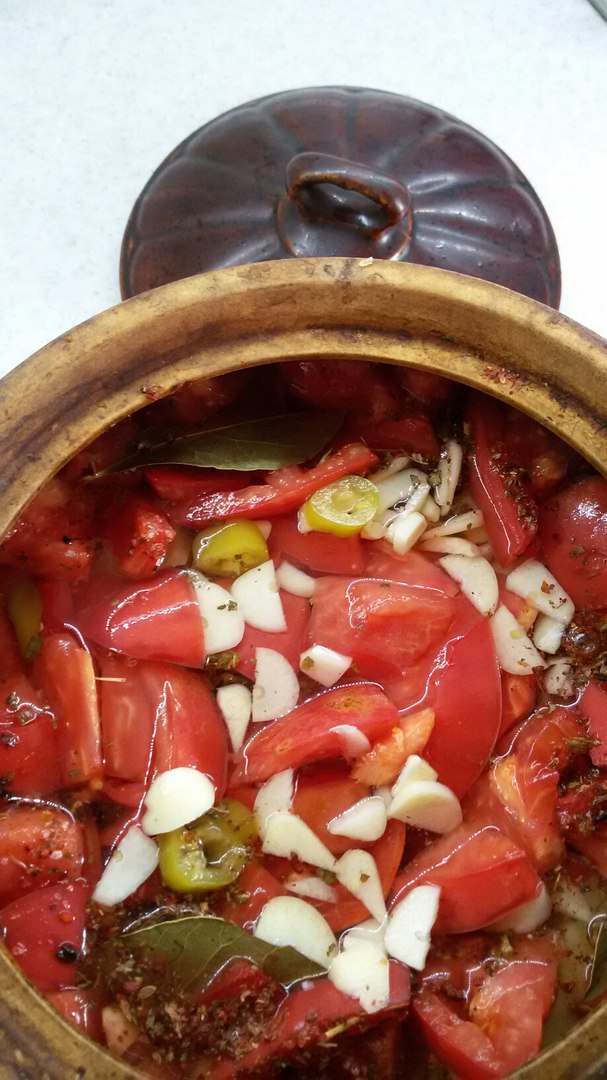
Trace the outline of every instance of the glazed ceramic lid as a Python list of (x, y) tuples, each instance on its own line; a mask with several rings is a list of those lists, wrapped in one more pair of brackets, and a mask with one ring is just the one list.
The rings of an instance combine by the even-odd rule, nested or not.
[(486, 137), (446, 112), (412, 99), (381, 91), (353, 88), (324, 87), (283, 92), (242, 105), (205, 125), (180, 144), (156, 170), (134, 205), (123, 240), (120, 271), (123, 298), (199, 272), (245, 263), (296, 256), (348, 256), (414, 262), (468, 274), (501, 284), (557, 308), (560, 296), (560, 267), (555, 238), (546, 214), (532, 187), (514, 163)]

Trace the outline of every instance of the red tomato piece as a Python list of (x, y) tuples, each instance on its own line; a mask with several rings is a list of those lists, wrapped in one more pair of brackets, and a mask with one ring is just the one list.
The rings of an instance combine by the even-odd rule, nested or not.
[[(299, 773), (292, 808), (294, 813), (303, 819), (335, 856), (339, 856), (353, 846), (350, 838), (330, 834), (326, 828), (330, 820), (370, 794), (370, 788), (352, 779), (347, 765), (335, 762), (326, 762), (310, 766)], [(369, 844), (360, 843), (361, 847), (369, 847)]]
[(270, 552), (277, 565), (282, 558), (308, 571), (329, 574), (346, 574), (350, 576), (362, 574), (364, 567), (364, 556), (363, 543), (358, 535), (339, 537), (326, 533), (322, 534), (314, 532), (301, 533), (293, 516), (286, 516), (273, 519), (269, 542)]
[[(137, 662), (118, 655), (109, 654), (101, 657), (99, 662), (101, 675), (100, 688), (100, 705), (102, 725), (103, 754), (107, 776), (119, 778), (125, 781), (145, 781), (149, 776), (152, 763), (152, 751), (156, 722), (156, 704), (147, 693), (146, 667), (145, 662)], [(139, 805), (140, 798), (133, 802), (129, 801), (128, 805)], [(142, 790), (138, 785), (128, 785), (137, 789)], [(115, 794), (108, 792), (110, 798), (115, 798)]]
[(234, 651), (238, 658), (235, 669), (253, 680), (255, 676), (256, 649), (260, 647), (269, 648), (280, 652), (297, 671), (299, 667), (300, 654), (303, 648), (303, 641), (310, 614), (310, 605), (308, 599), (295, 596), (281, 589), (280, 596), (287, 625), (287, 630), (275, 633), (259, 630), (246, 624), (243, 638)]
[(62, 785), (54, 718), (24, 675), (16, 674), (0, 683), (0, 789), (6, 789), (16, 795), (49, 795)]
[(363, 361), (327, 359), (319, 360), (288, 361), (280, 364), (280, 374), (293, 396), (309, 405), (319, 408), (354, 411), (362, 416), (382, 420), (389, 415), (396, 415), (399, 407), (397, 400), (383, 373), (377, 365)]
[(69, 583), (64, 579), (45, 579), (38, 582), (38, 589), (42, 603), (42, 622), (45, 634), (58, 633), (72, 626), (75, 618), (74, 595)]
[(38, 577), (54, 577), (65, 578), (75, 583), (88, 579), (95, 552), (94, 533), (90, 503), (80, 494), (74, 495), (64, 480), (54, 477), (28, 506), (21, 517), (10, 530), (0, 548), (0, 562), (7, 563)]
[(545, 499), (564, 479), (571, 464), (575, 458), (575, 452), (554, 434), (529, 417), (514, 409), (506, 409), (504, 432), (504, 439), (508, 460), (523, 469), (528, 478), (531, 494), (538, 500)]
[(219, 895), (218, 915), (251, 932), (265, 904), (274, 897), (285, 895), (286, 891), (279, 880), (267, 869), (253, 858), (245, 867), (237, 883), (238, 900), (234, 900), (230, 890), (224, 891)]
[[(383, 835), (371, 845), (356, 843), (361, 847), (368, 847), (375, 860), (384, 896), (388, 895), (393, 884), (403, 856), (406, 831), (404, 824), (395, 820), (390, 820)], [(333, 886), (336, 894), (335, 903), (311, 901), (324, 917), (336, 933), (360, 922), (369, 917), (369, 911), (340, 884)]]
[(528, 717), (535, 708), (537, 693), (537, 682), (534, 675), (517, 675), (502, 671), (501, 676), (502, 698), (502, 712), (498, 736), (498, 740), (518, 723)]
[(490, 1039), (476, 1024), (457, 1015), (439, 995), (426, 990), (414, 998), (412, 1010), (426, 1043), (438, 1058), (463, 1080), (489, 1080), (494, 1077), (505, 1077), (508, 1070), (498, 1058)]
[(251, 474), (247, 472), (238, 472), (234, 470), (220, 470), (183, 466), (158, 465), (149, 467), (143, 470), (147, 482), (159, 498), (172, 502), (191, 501), (202, 496), (223, 491), (237, 490), (250, 484)]
[(448, 835), (435, 840), (412, 859), (395, 879), (390, 898), (390, 907), (394, 906), (416, 885), (433, 884), (441, 886), (439, 911), (435, 926), (437, 933), (462, 933), (486, 927), (517, 907), (536, 896), (541, 886), (541, 882), (523, 849), (492, 826), (473, 826), (466, 823)]
[(423, 709), (418, 712), (409, 714), (401, 719), (398, 727), (393, 729), (386, 739), (376, 741), (372, 749), (355, 761), (352, 768), (352, 777), (359, 782), (374, 787), (393, 784), (410, 754), (422, 755), (432, 732), (435, 721), (434, 711), (430, 709)]
[(260, 518), (282, 515), (299, 508), (314, 492), (347, 475), (365, 473), (377, 464), (377, 455), (358, 442), (344, 447), (316, 466), (306, 470), (295, 466), (280, 469), (268, 475), (266, 484), (248, 486), (241, 490), (210, 495), (190, 502), (176, 505), (171, 514), (179, 524), (196, 526), (231, 517)]
[(399, 451), (416, 452), (428, 458), (439, 458), (439, 447), (429, 417), (419, 409), (415, 412), (395, 420), (386, 419), (378, 422), (357, 424), (356, 429), (359, 438), (374, 451)]
[[(435, 711), (435, 722), (423, 755), (438, 772), (440, 781), (449, 786), (459, 798), (469, 789), (480, 774), (494, 748), (500, 727), (501, 709), (501, 691), (500, 672), (490, 627), (487, 619), (482, 618), (465, 633), (466, 618), (476, 618), (470, 613), (461, 617), (462, 636), (454, 637), (446, 646), (440, 666), (437, 671), (426, 703)], [(459, 597), (458, 606), (459, 612), (468, 602)]]
[(351, 656), (357, 671), (365, 678), (379, 678), (398, 675), (407, 665), (417, 660), (444, 635), (453, 619), (453, 604), (449, 598), (436, 593), (400, 584), (366, 578), (348, 580), (340, 577), (325, 577), (317, 580), (307, 636), (308, 644), (319, 644)]
[(218, 708), (208, 679), (202, 674), (175, 666), (146, 664), (143, 673), (147, 696), (154, 704), (156, 716), (156, 728), (154, 742), (154, 768), (157, 773), (180, 767), (193, 767), (209, 776), (215, 787), (218, 801), (222, 798), (226, 788), (228, 751), (226, 727)]
[(505, 415), (500, 405), (489, 397), (471, 396), (467, 417), (471, 428), (472, 448), (469, 469), (469, 481), (471, 492), (484, 517), (484, 521), (496, 558), (505, 568), (526, 551), (537, 533), (537, 515), (535, 506), (523, 484), (520, 470), (510, 464), (505, 454), (503, 438)]
[(126, 577), (137, 580), (149, 578), (164, 559), (168, 547), (177, 534), (166, 515), (149, 500), (136, 493), (128, 497), (126, 503), (117, 505), (114, 501), (106, 510), (100, 530), (100, 536), (110, 550), (117, 572)]
[(79, 598), (77, 625), (82, 634), (97, 644), (137, 659), (173, 662), (192, 667), (202, 667), (205, 660), (203, 624), (195, 594), (187, 573), (177, 570), (160, 571), (147, 581), (133, 584), (114, 578), (97, 578)]
[(593, 764), (598, 767), (607, 767), (607, 692), (602, 685), (595, 680), (590, 680), (580, 698), (578, 704), (579, 712), (588, 719), (589, 723), (588, 731), (589, 737), (597, 741), (598, 745), (591, 746), (590, 757)]
[(412, 587), (433, 591), (445, 596), (453, 598), (459, 593), (459, 585), (435, 563), (421, 553), (413, 550), (402, 556), (396, 555), (391, 546), (385, 540), (366, 542), (364, 546), (365, 558), (365, 576), (396, 582)]
[(54, 634), (44, 639), (40, 655), (35, 665), (35, 675), (54, 714), (57, 727), (57, 742), (61, 765), (62, 782), (66, 788), (86, 783), (102, 775), (103, 765), (101, 754), (100, 727), (95, 672), (90, 654), (69, 635)]
[(4, 679), (15, 674), (24, 672), (24, 664), (15, 635), (12, 623), (4, 610), (0, 606), (0, 679)]
[(77, 960), (83, 947), (84, 940), (88, 887), (84, 882), (76, 881), (59, 885), (47, 885), (14, 901), (0, 911), (0, 925), (4, 927), (5, 945), (27, 976), (40, 990), (51, 990), (74, 986), (77, 978)]
[(533, 625), (537, 614), (537, 610), (531, 606), (521, 597), (507, 589), (504, 585), (500, 584), (499, 591), (499, 603), (505, 605), (514, 616), (518, 623), (525, 631), (529, 631)]
[(80, 876), (84, 859), (82, 830), (68, 811), (52, 806), (44, 806), (24, 803), (7, 806), (0, 814), (0, 907), (36, 888), (52, 883), (75, 879)]
[(250, 371), (235, 371), (209, 378), (205, 377), (188, 381), (175, 392), (154, 405), (154, 410), (172, 422), (176, 419), (192, 423), (200, 423), (234, 402), (238, 397), (250, 378)]
[(393, 367), (391, 371), (392, 377), (401, 388), (430, 407), (440, 407), (460, 395), (461, 387), (452, 380), (428, 371), (404, 367)]
[(65, 989), (46, 992), (46, 997), (58, 1012), (67, 1020), (90, 1038), (99, 1042), (103, 1041), (103, 1031), (101, 1013), (100, 994), (94, 989)]
[(236, 757), (231, 784), (260, 782), (287, 768), (299, 768), (307, 763), (347, 756), (349, 742), (348, 733), (341, 730), (345, 726), (353, 726), (372, 742), (388, 733), (398, 722), (397, 711), (377, 685), (360, 683), (331, 689), (310, 699), (288, 714), (263, 727), (251, 737)]
[(551, 498), (542, 507), (540, 523), (540, 537), (546, 563), (558, 581), (569, 594), (577, 607), (595, 610), (607, 607), (607, 480), (596, 475), (575, 483)]
[(607, 877), (607, 827), (604, 819), (604, 809), (607, 798), (607, 779), (603, 773), (597, 776), (591, 773), (588, 777), (582, 778), (573, 786), (569, 787), (558, 800), (557, 807), (558, 821), (568, 843), (592, 862), (603, 877)]
[(490, 1039), (499, 1060), (505, 1067), (504, 1075), (508, 1075), (529, 1061), (540, 1049), (543, 1023), (552, 1004), (556, 980), (556, 965), (531, 961), (514, 961), (487, 979), (472, 998), (470, 1009), (471, 1018)]

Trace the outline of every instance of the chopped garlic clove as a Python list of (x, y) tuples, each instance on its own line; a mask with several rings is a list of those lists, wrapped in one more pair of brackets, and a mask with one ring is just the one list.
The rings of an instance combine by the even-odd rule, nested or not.
[(543, 614), (555, 619), (567, 626), (575, 611), (573, 601), (546, 567), (537, 560), (529, 559), (510, 572), (506, 579), (506, 587), (521, 597), (530, 605)]
[(253, 932), (255, 937), (278, 947), (290, 946), (309, 959), (328, 969), (333, 956), (337, 953), (337, 941), (327, 922), (316, 908), (302, 899), (292, 896), (280, 896), (270, 899), (264, 906)]
[(380, 923), (373, 918), (369, 918), (345, 931), (340, 938), (340, 950), (345, 951), (353, 947), (361, 942), (369, 943), (374, 945), (385, 953), (385, 945), (384, 941), (387, 924), (387, 918)]
[(333, 686), (346, 672), (352, 664), (352, 657), (340, 653), (334, 650), (318, 644), (314, 644), (300, 655), (300, 670), (312, 679), (326, 687)]
[(434, 885), (420, 885), (412, 890), (393, 908), (388, 917), (385, 939), (385, 945), (389, 955), (418, 971), (423, 971), (431, 942), (430, 934), (437, 918), (441, 889)]
[(246, 623), (254, 628), (269, 632), (284, 632), (287, 626), (272, 559), (267, 561), (247, 571), (235, 580), (231, 587), (232, 598), (238, 603), (240, 611)]
[(193, 587), (203, 623), (205, 651), (207, 655), (228, 651), (239, 645), (244, 635), (245, 625), (243, 613), (228, 591), (217, 584), (210, 581), (201, 573), (191, 570), (188, 575)]
[(528, 934), (532, 933), (545, 923), (549, 919), (552, 912), (552, 903), (546, 887), (542, 884), (539, 894), (531, 900), (517, 907), (487, 928), (500, 933), (510, 931), (521, 934)]
[(535, 669), (546, 667), (545, 662), (514, 616), (505, 605), (499, 605), (495, 613), (490, 617), (490, 621), (497, 657), (501, 668), (511, 674), (531, 674)]
[(385, 903), (380, 878), (374, 858), (369, 852), (361, 849), (351, 849), (338, 860), (333, 868), (339, 882), (361, 902), (378, 922), (382, 922), (386, 915)]
[(470, 541), (457, 536), (435, 536), (434, 538), (428, 539), (424, 538), (420, 545), (420, 550), (440, 554), (464, 556), (470, 558), (479, 556), (479, 547)]
[(257, 793), (254, 803), (254, 812), (260, 836), (264, 839), (267, 821), (271, 815), (279, 811), (289, 812), (294, 796), (294, 770), (290, 768), (274, 775), (264, 783)]
[(438, 774), (434, 768), (417, 754), (410, 754), (391, 788), (391, 796), (393, 796), (403, 787), (411, 783), (418, 781), (436, 781), (438, 778)]
[(553, 617), (542, 614), (540, 614), (535, 621), (533, 629), (533, 641), (536, 647), (542, 651), (551, 655), (557, 653), (560, 648), (565, 628), (564, 624)]
[(439, 483), (436, 487), (434, 497), (442, 511), (443, 517), (447, 514), (453, 502), (460, 477), (463, 459), (463, 453), (461, 445), (454, 440), (447, 440), (445, 449), (441, 456), (438, 466)]
[(373, 1013), (385, 1008), (389, 1004), (390, 988), (390, 971), (388, 958), (380, 948), (367, 942), (360, 942), (335, 957), (330, 966), (328, 977), (338, 990), (347, 995), (356, 999), (367, 1013)]
[(572, 664), (567, 660), (561, 659), (550, 662), (544, 675), (543, 682), (546, 692), (551, 695), (564, 699), (568, 699), (575, 695), (575, 689), (572, 676)]
[(448, 834), (462, 822), (462, 813), (460, 803), (451, 789), (436, 781), (426, 781), (422, 780), (399, 786), (388, 810), (388, 817), (397, 819), (415, 827), (439, 834)]
[(298, 896), (323, 902), (336, 903), (338, 898), (336, 890), (329, 885), (318, 876), (307, 876), (284, 880), (284, 887), (290, 892)]
[(142, 830), (149, 835), (163, 834), (188, 824), (207, 812), (214, 805), (216, 792), (213, 784), (209, 777), (195, 768), (179, 767), (161, 773), (154, 778), (146, 794), (144, 804), (147, 810), (142, 819)]
[(426, 518), (420, 512), (414, 511), (409, 513), (402, 513), (397, 515), (387, 530), (387, 534), (397, 555), (404, 555), (411, 550), (426, 530), (427, 524)]
[(92, 898), (95, 903), (110, 907), (123, 902), (151, 876), (158, 864), (159, 852), (155, 841), (145, 834), (139, 826), (132, 826), (126, 833), (110, 857), (96, 886)]
[(472, 603), (475, 608), (485, 615), (492, 615), (497, 608), (499, 600), (499, 587), (496, 573), (490, 563), (481, 556), (468, 557), (461, 554), (453, 554), (444, 556), (438, 560), (440, 565), (451, 578), (458, 582), (464, 595)]
[(314, 595), (316, 580), (305, 572), (286, 561), (283, 561), (276, 570), (276, 577), (279, 587), (293, 595), (306, 598), (310, 598)]
[(219, 687), (216, 696), (217, 704), (226, 724), (233, 752), (236, 753), (241, 748), (251, 716), (252, 704), (252, 697), (251, 690), (243, 684), (235, 683)]
[(297, 816), (284, 811), (277, 811), (266, 819), (262, 849), (264, 853), (286, 858), (297, 857), (307, 864), (331, 871), (336, 871), (336, 859), (329, 850), (303, 820)]
[(365, 842), (373, 842), (382, 836), (386, 828), (387, 822), (387, 813), (385, 804), (381, 797), (375, 796), (369, 796), (362, 799), (329, 821), (327, 831), (332, 835), (342, 836)]
[(252, 719), (254, 723), (274, 720), (292, 711), (297, 704), (299, 697), (299, 681), (296, 673), (286, 658), (278, 651), (258, 646), (255, 653), (256, 659), (255, 668), (256, 678), (252, 693)]

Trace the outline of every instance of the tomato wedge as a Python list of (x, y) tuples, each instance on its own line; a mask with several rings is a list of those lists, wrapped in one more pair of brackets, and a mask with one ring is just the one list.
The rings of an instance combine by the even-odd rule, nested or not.
[(202, 667), (205, 660), (203, 624), (193, 588), (186, 572), (167, 569), (140, 583), (128, 583), (116, 578), (99, 578), (94, 580), (80, 596), (77, 614), (77, 626), (84, 636), (97, 644), (137, 659), (173, 662), (193, 667)]
[(506, 567), (527, 550), (537, 533), (537, 513), (534, 503), (523, 485), (520, 470), (507, 461), (503, 442), (505, 415), (499, 404), (486, 396), (471, 395), (467, 415), (471, 430), (472, 450), (470, 460), (469, 483), (472, 494), (484, 517), (484, 521), (496, 558), (502, 566)]
[(607, 607), (607, 479), (594, 476), (581, 480), (550, 498), (542, 507), (540, 523), (540, 536), (546, 562), (555, 577), (572, 598), (577, 607), (595, 610)]
[(285, 516), (273, 519), (269, 542), (272, 557), (277, 565), (283, 558), (308, 571), (327, 574), (345, 574), (352, 576), (362, 574), (364, 567), (364, 547), (359, 535), (343, 537), (313, 532), (301, 533), (294, 518)]
[(12, 902), (0, 911), (0, 926), (4, 927), (6, 948), (18, 961), (25, 974), (39, 989), (50, 990), (74, 986), (77, 978), (76, 962), (84, 944), (86, 905), (89, 890), (85, 883), (78, 881), (59, 885), (47, 885)]
[(483, 928), (537, 895), (542, 884), (524, 850), (492, 826), (476, 826), (465, 823), (452, 833), (435, 841), (413, 858), (395, 879), (390, 897), (390, 907), (394, 906), (414, 887), (421, 884), (435, 884), (441, 887), (439, 911), (435, 926), (437, 933), (462, 933)]
[(300, 507), (314, 492), (346, 475), (367, 473), (377, 462), (377, 455), (358, 442), (344, 447), (320, 464), (307, 470), (294, 466), (278, 470), (270, 474), (265, 484), (250, 486), (241, 490), (205, 496), (187, 503), (176, 504), (171, 511), (172, 517), (181, 525), (200, 525), (230, 517), (261, 518), (285, 514)]
[(47, 795), (58, 790), (61, 784), (59, 759), (54, 717), (42, 701), (41, 697), (24, 675), (15, 674), (0, 683), (0, 790), (8, 790), (11, 794), (28, 796)]
[(235, 669), (251, 679), (255, 679), (256, 649), (262, 647), (275, 650), (282, 654), (294, 668), (298, 671), (300, 656), (304, 646), (303, 640), (310, 613), (310, 605), (307, 599), (290, 594), (284, 590), (280, 590), (280, 596), (287, 626), (286, 631), (274, 632), (263, 631), (246, 624), (243, 638), (234, 651), (236, 658)]
[(101, 776), (103, 771), (100, 738), (100, 726), (95, 674), (90, 654), (70, 636), (65, 634), (54, 634), (44, 639), (41, 652), (35, 666), (35, 675), (41, 686), (46, 699), (51, 705), (57, 723), (57, 742), (61, 764), (62, 781), (65, 787), (83, 784)]
[(82, 830), (68, 811), (57, 807), (23, 803), (7, 806), (0, 814), (0, 907), (41, 886), (77, 878), (81, 874), (84, 858)]
[(135, 494), (129, 496), (124, 504), (113, 503), (106, 510), (100, 532), (100, 536), (107, 546), (113, 558), (116, 569), (121, 575), (136, 580), (147, 578), (155, 571), (165, 556), (169, 545), (176, 535), (175, 530), (164, 513), (148, 499)]
[(367, 683), (360, 683), (335, 688), (310, 699), (290, 713), (265, 726), (251, 737), (236, 757), (230, 785), (260, 782), (287, 768), (299, 768), (308, 763), (349, 756), (352, 744), (351, 735), (345, 728), (353, 727), (371, 741), (386, 735), (398, 722), (398, 712), (378, 686)]

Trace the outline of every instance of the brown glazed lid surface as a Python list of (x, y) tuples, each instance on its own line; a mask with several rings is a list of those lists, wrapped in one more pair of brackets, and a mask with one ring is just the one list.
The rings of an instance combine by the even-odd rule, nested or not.
[(322, 87), (278, 93), (241, 106), (211, 121), (180, 144), (155, 171), (134, 205), (123, 239), (120, 270), (122, 294), (125, 298), (177, 279), (227, 266), (294, 256), (344, 256), (398, 260), (438, 267), (494, 281), (556, 308), (560, 298), (560, 265), (554, 233), (542, 205), (524, 175), (498, 147), (474, 129), (433, 106), (388, 92), (356, 88)]

